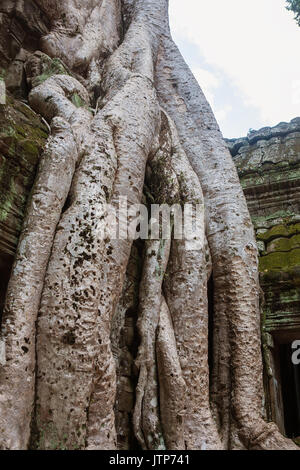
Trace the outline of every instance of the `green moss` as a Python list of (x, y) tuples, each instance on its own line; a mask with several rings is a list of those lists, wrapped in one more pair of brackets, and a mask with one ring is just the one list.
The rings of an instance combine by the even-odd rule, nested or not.
[(259, 266), (260, 272), (266, 273), (270, 271), (276, 271), (274, 272), (283, 271), (288, 271), (295, 267), (300, 266), (300, 248), (296, 248), (288, 252), (277, 252), (271, 253), (265, 256), (262, 256), (259, 261)]
[(300, 437), (296, 438), (292, 440), (294, 441), (296, 445), (300, 447)]
[(282, 237), (290, 237), (293, 235), (300, 234), (300, 223), (295, 223), (297, 224), (283, 224), (277, 225), (273, 227), (264, 233), (258, 233), (257, 236), (258, 240), (264, 241), (265, 242), (269, 242), (277, 238)]
[(280, 238), (276, 239), (269, 243), (268, 248), (272, 249), (267, 251), (278, 252), (287, 252), (292, 250), (296, 248), (300, 248), (300, 234), (293, 236), (290, 238)]
[(1, 137), (16, 137), (16, 131), (13, 127), (9, 125), (8, 127), (3, 129), (1, 132)]
[(35, 161), (39, 156), (39, 149), (35, 142), (28, 140), (26, 140), (26, 141), (22, 143), (22, 148), (23, 146), (24, 151), (29, 158), (33, 157)]
[(54, 59), (50, 59), (46, 61), (43, 65), (43, 73), (35, 78), (35, 80), (36, 84), (40, 84), (44, 82), (52, 76), (55, 75), (69, 75), (64, 65), (60, 59), (56, 58)]
[(171, 189), (173, 187), (173, 183), (171, 177), (170, 168), (168, 168), (168, 160), (166, 156), (160, 156), (151, 167), (152, 171), (151, 180), (149, 185), (150, 193), (154, 198), (157, 204), (171, 204), (174, 202), (170, 200), (169, 195), (172, 192)]
[(22, 223), (26, 201), (34, 180), (37, 165), (48, 136), (48, 130), (39, 117), (35, 112), (23, 103), (14, 99), (8, 92), (6, 105), (1, 109), (0, 118), (0, 221), (5, 222), (9, 217), (9, 222), (12, 240), (16, 240)]
[(12, 201), (9, 197), (4, 203), (3, 206), (1, 203), (0, 210), (0, 222), (1, 222), (5, 221), (8, 215), (12, 205)]
[[(33, 445), (33, 448), (36, 448), (38, 450), (42, 450), (46, 448), (46, 439), (48, 444), (49, 450), (67, 450), (66, 444), (67, 440), (67, 434), (63, 435), (62, 440), (59, 439), (57, 430), (54, 423), (48, 423), (42, 427), (42, 428), (39, 432), (39, 436), (37, 440)], [(46, 438), (47, 435), (47, 440)]]
[(0, 222), (4, 222), (7, 218), (13, 204), (16, 193), (15, 183), (13, 178), (12, 177), (10, 181), (9, 190), (5, 193), (5, 197), (0, 199)]
[[(298, 179), (300, 175), (299, 160), (298, 158), (293, 158), (290, 154), (299, 155), (299, 144), (295, 143), (292, 147), (289, 145), (279, 151), (283, 156), (283, 160), (279, 161), (267, 161), (259, 162), (256, 156), (253, 161), (251, 157), (252, 151), (248, 158), (237, 159), (237, 167), (241, 183), (243, 188), (247, 189), (266, 184), (267, 185), (278, 182)], [(290, 157), (288, 161), (284, 156), (287, 151)]]
[(286, 225), (294, 223), (299, 220), (299, 215), (293, 212), (286, 210), (281, 210), (266, 216), (252, 216), (252, 222), (256, 229), (264, 228), (268, 228), (272, 225), (274, 226), (282, 224), (286, 224)]
[(72, 103), (78, 108), (83, 107), (87, 104), (82, 99), (76, 92), (75, 95), (74, 93), (71, 99)]
[(8, 148), (8, 155), (12, 158), (15, 154), (19, 154), (21, 158), (32, 164), (36, 164), (38, 158), (40, 153), (40, 149), (44, 146), (45, 139), (47, 138), (47, 133), (42, 130), (37, 128), (33, 128), (29, 125), (14, 125), (14, 127), (10, 126), (4, 128), (0, 134), (0, 140), (3, 140), (6, 144)]

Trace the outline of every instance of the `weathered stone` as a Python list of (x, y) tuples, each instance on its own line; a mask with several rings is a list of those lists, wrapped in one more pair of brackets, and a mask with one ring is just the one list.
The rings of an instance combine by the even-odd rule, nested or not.
[(0, 105), (0, 270), (1, 274), (0, 283), (0, 315), (2, 310), (5, 291), (7, 285), (25, 210), (26, 202), (34, 180), (38, 161), (48, 136), (48, 130), (39, 117), (25, 104), (7, 95), (7, 105)]
[(23, 49), (21, 49), (17, 56), (10, 65), (7, 71), (5, 79), (7, 88), (10, 92), (14, 94), (15, 97), (22, 98), (26, 97), (27, 93), (27, 88), (25, 72), (24, 65), (27, 58), (29, 54)]
[(45, 11), (33, 0), (20, 1), (2, 0), (0, 7), (0, 68), (7, 69), (22, 48), (32, 52), (39, 49), (39, 44), (40, 38), (48, 33), (50, 25), (50, 21)]
[(283, 137), (295, 132), (300, 132), (300, 118), (298, 117), (291, 120), (290, 123), (282, 122), (277, 125), (273, 127), (266, 127), (259, 130), (251, 130), (246, 137), (235, 139), (225, 139), (233, 157), (235, 157), (239, 151), (241, 147), (249, 147), (249, 145), (253, 145), (259, 141), (264, 141), (269, 140), (274, 137)]
[(260, 250), (260, 281), (265, 294), (266, 328), (271, 332), (285, 328), (300, 328), (300, 295), (298, 287), (300, 280), (300, 243), (299, 239), (300, 227), (300, 118), (295, 118), (289, 123), (281, 123), (274, 127), (267, 127), (257, 131), (251, 131), (246, 138), (226, 140), (234, 158), (245, 194), (255, 228)]
[(289, 123), (281, 123), (273, 128), (268, 127), (257, 131), (251, 131), (246, 138), (227, 141), (237, 167), (255, 228), (260, 257), (260, 283), (264, 293), (264, 302), (262, 308), (262, 334), (265, 365), (265, 380), (266, 406), (268, 418), (276, 422), (282, 433), (286, 433), (285, 408), (281, 383), (282, 377), (282, 365), (279, 359), (281, 344), (289, 344), (300, 336), (300, 173), (300, 118), (295, 118)]

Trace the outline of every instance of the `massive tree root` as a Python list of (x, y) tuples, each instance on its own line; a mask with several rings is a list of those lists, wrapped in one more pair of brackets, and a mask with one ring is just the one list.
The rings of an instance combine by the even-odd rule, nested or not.
[[(33, 55), (25, 66), (30, 87), (29, 104), (51, 124), (51, 133), (30, 199), (7, 295), (1, 331), (0, 385), (0, 449), (40, 448), (45, 449), (113, 449), (118, 447), (115, 408), (119, 379), (112, 351), (112, 338), (122, 334), (112, 331), (115, 316), (123, 289), (134, 237), (117, 237), (112, 236), (107, 205), (117, 210), (120, 198), (126, 198), (130, 208), (141, 202), (145, 181), (149, 201), (175, 206), (168, 236), (164, 237), (158, 220), (158, 238), (145, 241), (142, 274), (139, 284), (138, 333), (139, 342), (135, 360), (136, 384), (132, 429), (127, 419), (126, 432), (134, 435), (142, 449), (261, 449), (296, 448), (291, 442), (279, 434), (277, 427), (264, 421), (257, 256), (253, 229), (237, 174), (212, 112), (199, 87), (172, 41), (168, 25), (167, 0), (91, 0), (83, 3), (73, 0), (66, 2), (39, 0), (40, 6), (51, 10), (52, 32), (41, 40), (42, 52), (65, 62), (50, 75), (43, 65), (51, 59), (40, 52)], [(176, 215), (186, 203), (199, 209), (192, 215), (193, 235), (178, 237)], [(213, 313), (213, 358), (210, 375), (208, 312)], [(207, 283), (212, 274), (214, 285), (214, 302), (208, 309)], [(127, 436), (127, 447), (133, 439)]]
[[(262, 418), (263, 389), (259, 305), (259, 290), (257, 262), (257, 253), (254, 234), (246, 203), (233, 162), (223, 140), (218, 126), (209, 105), (196, 81), (170, 37), (166, 36), (162, 42), (162, 52), (159, 56), (157, 79), (157, 87), (162, 105), (170, 114), (174, 121), (184, 148), (201, 184), (203, 190), (208, 224), (207, 235), (212, 257), (214, 286), (214, 316), (218, 339), (215, 343), (215, 367), (220, 373), (214, 375), (214, 381), (225, 380), (225, 383), (215, 383), (215, 400), (222, 394), (221, 424), (223, 415), (228, 424), (230, 419), (236, 422), (238, 436), (246, 448), (278, 448), (282, 447), (295, 448), (293, 444), (280, 435), (276, 426), (267, 425)], [(231, 442), (230, 427), (227, 423), (227, 434), (223, 430), (223, 435), (230, 447), (235, 448)], [(223, 384), (226, 388), (226, 396), (224, 396)], [(227, 339), (229, 344), (222, 345)]]

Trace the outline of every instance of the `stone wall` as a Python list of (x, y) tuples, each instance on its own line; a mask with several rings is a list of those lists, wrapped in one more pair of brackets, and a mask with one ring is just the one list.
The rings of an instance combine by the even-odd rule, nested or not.
[(273, 128), (267, 128), (250, 133), (247, 138), (227, 141), (237, 167), (257, 235), (257, 242), (260, 254), (260, 277), (265, 296), (266, 330), (271, 333), (285, 329), (300, 329), (300, 176), (300, 118), (296, 118), (289, 123), (282, 123)]
[(50, 22), (46, 12), (42, 10), (37, 1), (31, 0), (1, 0), (0, 5), (0, 67), (6, 69), (16, 57), (22, 48), (28, 51), (37, 51), (40, 38), (49, 32)]
[(292, 392), (293, 384), (291, 375), (297, 375), (295, 386), (299, 378), (299, 369), (293, 368), (291, 361), (291, 343), (300, 337), (300, 118), (296, 118), (289, 123), (281, 123), (275, 127), (251, 132), (246, 138), (229, 140), (227, 142), (237, 167), (255, 229), (260, 257), (260, 282), (264, 295), (262, 306), (262, 329), (265, 366), (265, 381), (267, 401), (267, 409), (269, 417), (277, 422), (283, 432), (293, 435), (296, 434), (287, 429), (293, 417), (288, 415), (293, 413), (289, 408), (289, 403), (295, 403), (294, 413), (298, 415), (298, 424), (300, 417), (300, 399), (296, 392)]
[(48, 128), (36, 114), (24, 103), (15, 99), (10, 95), (6, 96), (6, 105), (0, 105), (0, 274), (0, 318), (3, 306), (4, 294), (8, 280), (24, 216), (26, 204), (35, 177), (37, 165), (48, 136)]
[(0, 78), (5, 76), (8, 90), (20, 97), (26, 96), (27, 89), (25, 77), (25, 73), (23, 65), (29, 53), (39, 49), (40, 38), (49, 32), (50, 22), (46, 12), (42, 10), (37, 1), (31, 0), (1, 0), (0, 5)]

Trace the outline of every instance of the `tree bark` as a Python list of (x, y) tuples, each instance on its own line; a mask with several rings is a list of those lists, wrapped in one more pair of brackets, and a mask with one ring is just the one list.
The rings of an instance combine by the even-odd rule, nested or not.
[[(127, 447), (135, 440), (142, 449), (292, 449), (297, 447), (280, 434), (276, 426), (263, 420), (263, 392), (257, 252), (254, 231), (235, 167), (210, 107), (170, 35), (167, 0), (100, 0), (76, 1), (38, 0), (39, 7), (49, 10), (52, 30), (40, 43), (41, 50), (30, 57), (26, 66), (30, 105), (50, 123), (52, 130), (30, 199), (5, 303), (0, 340), (5, 347), (5, 356), (0, 365), (0, 449), (114, 449), (120, 446), (117, 401), (121, 367), (116, 367), (112, 342), (122, 339), (122, 328), (115, 330), (116, 311), (125, 319), (122, 308), (133, 238), (101, 237), (111, 229), (107, 205), (117, 210), (120, 198), (126, 198), (130, 207), (142, 202), (144, 190), (149, 200), (158, 204), (190, 204), (200, 209), (192, 218), (198, 234), (191, 241), (186, 235), (178, 241), (172, 224), (169, 239), (146, 240), (143, 244), (143, 264), (138, 293), (138, 328), (133, 333), (136, 348), (128, 354), (135, 366), (127, 373), (136, 385), (133, 404), (128, 410), (130, 417), (124, 425)], [(213, 316), (213, 361), (209, 362), (209, 311)], [(212, 274), (214, 285), (214, 302), (208, 309), (207, 283)], [(51, 59), (61, 59), (59, 71), (45, 68)]]

